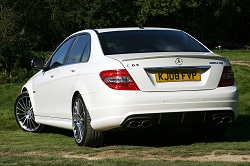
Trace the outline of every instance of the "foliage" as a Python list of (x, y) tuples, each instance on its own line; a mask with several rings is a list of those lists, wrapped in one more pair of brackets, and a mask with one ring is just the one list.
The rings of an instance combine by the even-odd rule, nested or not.
[[(24, 35), (24, 29), (22, 30), (18, 28), (20, 17), (17, 12), (10, 8), (2, 8), (2, 6), (1, 5), (0, 16), (0, 39), (1, 37), (0, 44), (0, 70), (1, 74), (0, 79), (0, 83), (10, 82), (15, 81), (22, 81), (27, 78), (26, 74), (28, 69), (29, 69), (31, 57), (34, 57), (31, 53), (28, 48), (28, 41)], [(22, 74), (17, 74), (21, 71)]]
[(118, 27), (129, 26), (137, 26), (141, 25), (148, 26), (153, 26), (170, 27), (184, 30), (188, 32), (199, 39), (203, 42), (213, 45), (218, 44), (215, 42), (229, 41), (244, 44), (249, 42), (250, 32), (249, 33), (250, 23), (250, 19), (248, 16), (250, 12), (250, 1), (246, 0), (234, 1), (236, 0), (225, 0), (221, 1), (215, 0), (129, 0), (73, 0), (69, 1), (63, 0), (42, 0), (34, 1), (24, 0), (20, 1), (14, 0), (2, 0), (0, 7), (1, 13), (5, 13), (5, 21), (0, 21), (0, 27), (9, 27), (9, 31), (14, 32), (21, 33), (26, 40), (26, 44), (32, 49), (38, 51), (40, 50), (51, 51), (52, 47), (61, 42), (66, 36), (82, 29), (93, 28)]
[(0, 83), (14, 82), (18, 82), (23, 81), (28, 77), (26, 76), (30, 76), (29, 72), (30, 66), (30, 62), (34, 56), (33, 54), (25, 49), (23, 49), (22, 45), (19, 45), (14, 42), (15, 43), (2, 43), (2, 45), (0, 41), (0, 74), (1, 72), (0, 79)]
[(106, 1), (100, 0), (96, 0), (94, 1), (90, 0), (86, 0), (85, 11), (86, 11), (86, 15), (84, 18), (85, 28), (100, 28), (109, 27), (130, 26), (136, 26), (135, 22), (136, 16), (136, 9), (134, 5), (134, 0), (126, 1), (128, 0), (119, 0), (121, 1), (113, 0), (104, 0)]
[(211, 48), (223, 41), (229, 41), (244, 45), (250, 42), (250, 16), (250, 0), (224, 0), (220, 1), (216, 0), (125, 0), (64, 0), (39, 0), (35, 1), (25, 0), (1, 0), (0, 5), (0, 73), (6, 73), (10, 78), (14, 70), (21, 68), (29, 71), (29, 65), (30, 61), (34, 56), (31, 51), (51, 51), (66, 37), (74, 32), (84, 29), (88, 29), (112, 27), (143, 26), (150, 26), (176, 28), (186, 31)]

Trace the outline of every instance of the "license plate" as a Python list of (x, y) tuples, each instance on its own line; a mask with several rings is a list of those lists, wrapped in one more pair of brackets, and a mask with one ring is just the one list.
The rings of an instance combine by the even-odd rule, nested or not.
[(174, 82), (191, 81), (200, 81), (201, 79), (200, 72), (198, 71), (168, 71), (164, 72), (166, 71), (163, 72), (155, 73), (156, 82)]

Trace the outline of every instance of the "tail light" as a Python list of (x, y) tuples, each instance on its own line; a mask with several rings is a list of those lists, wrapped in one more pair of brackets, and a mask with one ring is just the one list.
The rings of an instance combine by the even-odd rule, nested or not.
[(234, 85), (234, 74), (231, 68), (231, 66), (224, 66), (224, 67), (221, 77), (220, 81), (218, 85), (218, 87), (223, 87), (230, 86)]
[(138, 86), (136, 84), (130, 75), (127, 71), (126, 69), (121, 69), (117, 70), (110, 70), (102, 71), (100, 74), (100, 76), (103, 82), (109, 87), (116, 90), (139, 90)]

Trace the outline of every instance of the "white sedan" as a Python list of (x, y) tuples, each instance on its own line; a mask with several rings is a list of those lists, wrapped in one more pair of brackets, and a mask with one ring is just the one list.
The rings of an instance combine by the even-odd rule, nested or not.
[(214, 53), (187, 33), (180, 30), (161, 28), (136, 28), (129, 28), (96, 29), (79, 31), (66, 38), (55, 51), (46, 63), (43, 58), (37, 58), (32, 61), (32, 67), (40, 69), (21, 89), (21, 94), (17, 97), (14, 110), (16, 121), (22, 130), (32, 132), (40, 132), (49, 126), (73, 130), (75, 140), (78, 145), (97, 147), (102, 145), (105, 131), (123, 129), (151, 131), (148, 129), (154, 129), (172, 126), (191, 126), (196, 135), (203, 135), (219, 137), (223, 135), (228, 125), (238, 117), (238, 95), (233, 72), (229, 61), (225, 58)]

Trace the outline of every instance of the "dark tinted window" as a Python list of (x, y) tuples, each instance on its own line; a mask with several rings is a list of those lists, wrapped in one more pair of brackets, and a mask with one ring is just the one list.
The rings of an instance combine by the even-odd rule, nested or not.
[(134, 53), (151, 52), (210, 52), (207, 49), (194, 39), (185, 33), (181, 31), (167, 30), (135, 30), (133, 31), (120, 31), (100, 33), (99, 34), (100, 41), (105, 55), (118, 54)]
[(86, 52), (84, 51), (86, 48), (86, 46), (89, 40), (89, 36), (87, 35), (82, 35), (78, 37), (70, 53), (67, 63), (68, 64), (79, 62), (83, 54), (83, 52)]
[(60, 47), (54, 54), (50, 62), (49, 68), (53, 68), (56, 67), (63, 65), (65, 59), (72, 44), (75, 38), (70, 38), (70, 39), (63, 43)]

